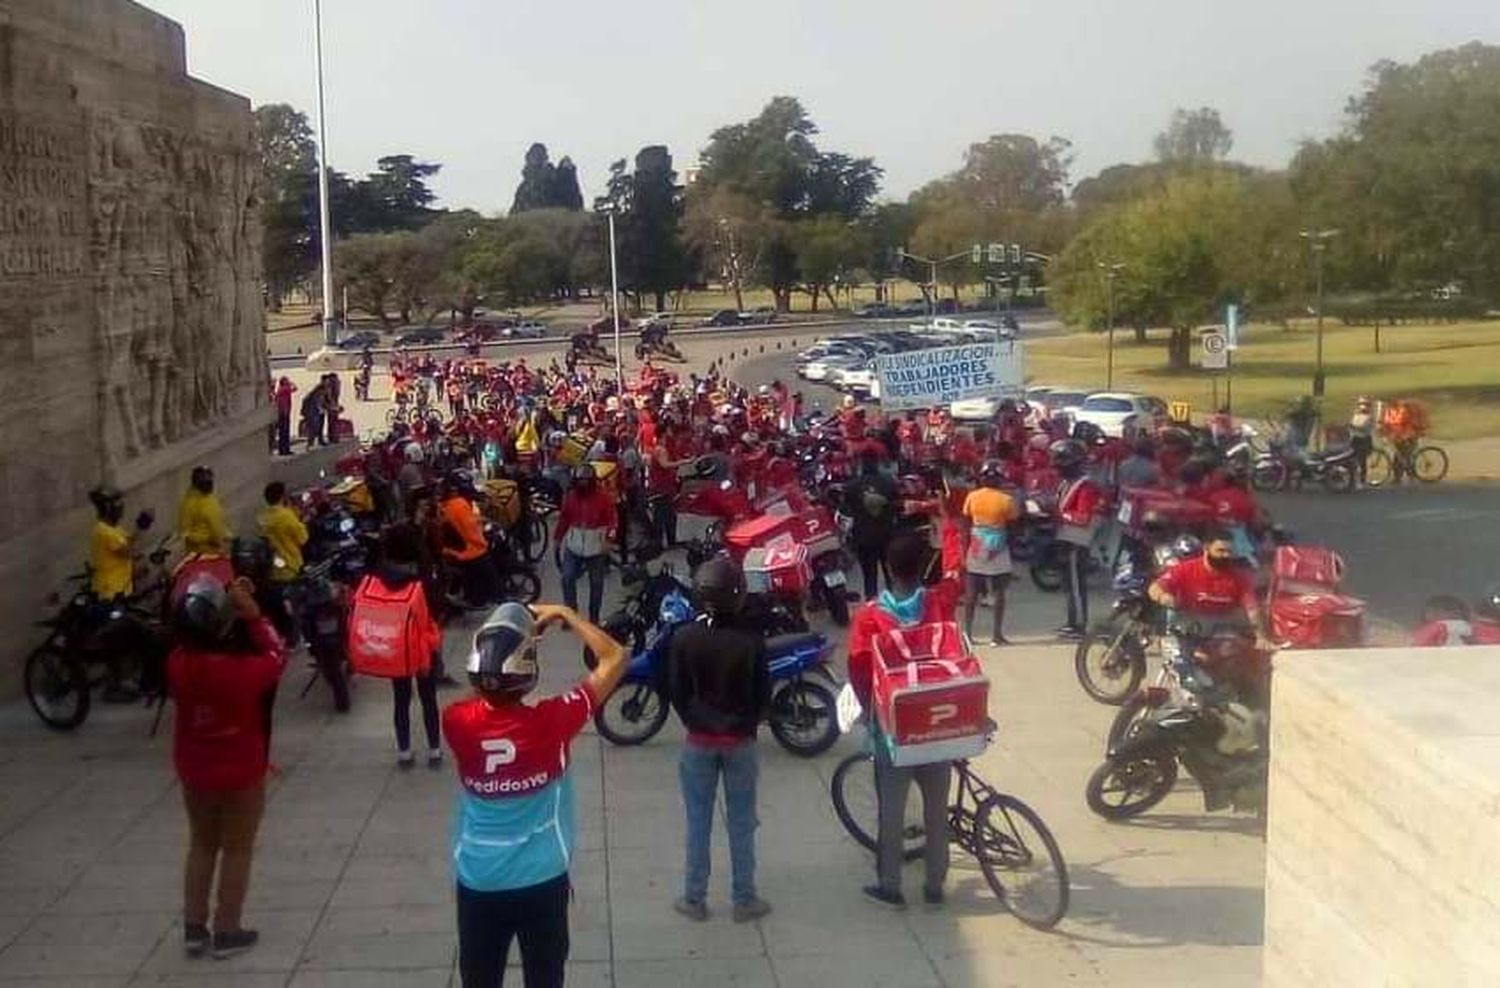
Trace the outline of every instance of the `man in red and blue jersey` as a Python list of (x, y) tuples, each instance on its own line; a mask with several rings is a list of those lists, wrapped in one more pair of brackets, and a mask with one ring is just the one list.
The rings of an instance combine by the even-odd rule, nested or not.
[[(565, 606), (504, 603), (494, 610), (476, 635), (467, 670), (478, 695), (452, 704), (443, 713), (443, 732), (456, 761), (461, 787), (453, 838), (462, 983), (467, 988), (499, 986), (512, 938), (519, 939), (526, 988), (562, 986), (569, 945), (567, 910), (571, 889), (568, 870), (575, 843), (575, 814), (568, 746), (624, 675), (627, 653), (620, 644)], [(537, 637), (552, 626), (567, 626), (599, 660), (593, 673), (566, 694), (526, 703), (540, 676), (536, 655)]]

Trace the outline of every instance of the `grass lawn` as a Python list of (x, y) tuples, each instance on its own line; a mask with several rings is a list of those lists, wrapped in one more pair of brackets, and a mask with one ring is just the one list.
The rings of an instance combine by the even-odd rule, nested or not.
[[(1417, 397), (1428, 406), (1435, 436), (1449, 440), (1500, 435), (1500, 321), (1492, 322), (1385, 327), (1380, 332), (1381, 353), (1375, 353), (1373, 329), (1325, 323), (1324, 362), (1327, 378), (1326, 421), (1344, 421), (1356, 397), (1365, 393), (1378, 398)], [(1255, 325), (1242, 332), (1241, 348), (1235, 355), (1233, 402), (1235, 415), (1254, 419), (1275, 416), (1296, 396), (1310, 392), (1315, 356), (1315, 335), (1311, 322), (1289, 328)], [(1154, 394), (1164, 399), (1189, 401), (1195, 413), (1211, 411), (1216, 377), (1220, 403), (1225, 397), (1224, 373), (1198, 370), (1175, 372), (1166, 367), (1165, 332), (1153, 331), (1147, 344), (1137, 344), (1129, 329), (1116, 331), (1114, 388)], [(1027, 346), (1027, 377), (1034, 382), (1097, 388), (1104, 385), (1106, 347), (1103, 333), (1041, 339)]]

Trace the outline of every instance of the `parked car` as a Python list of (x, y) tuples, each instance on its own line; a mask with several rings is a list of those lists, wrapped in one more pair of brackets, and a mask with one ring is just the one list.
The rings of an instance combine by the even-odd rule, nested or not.
[(741, 325), (740, 313), (733, 309), (723, 309), (715, 312), (703, 321), (702, 325), (708, 327), (731, 327)]
[(641, 318), (636, 324), (637, 328), (642, 330), (655, 327), (670, 327), (673, 318), (673, 314), (669, 312), (655, 312)]
[(952, 418), (959, 421), (989, 421), (993, 419), (1005, 395), (986, 395), (952, 402), (949, 407), (949, 412)]
[(484, 323), (474, 325), (457, 336), (455, 341), (465, 344), (490, 342), (500, 338), (506, 333), (506, 327)]
[(1041, 402), (1051, 414), (1066, 414), (1075, 418), (1079, 409), (1091, 392), (1081, 390), (1062, 388), (1052, 388), (1041, 398)]
[(417, 327), (406, 330), (396, 337), (393, 344), (398, 347), (441, 344), (446, 341), (446, 333), (441, 327)]
[(845, 374), (863, 369), (873, 359), (869, 356), (861, 353), (826, 357), (822, 362), (824, 369), (824, 382), (838, 389), (845, 387)]
[(531, 339), (545, 337), (547, 330), (545, 324), (532, 320), (528, 320), (502, 330), (503, 335), (509, 338)]
[(831, 379), (829, 383), (833, 383), (842, 390), (863, 396), (868, 396), (874, 386), (874, 382), (877, 376), (877, 363), (875, 359), (870, 359), (861, 364), (838, 372), (836, 382)]
[(774, 307), (768, 306), (761, 306), (752, 310), (739, 313), (740, 323), (748, 325), (769, 325), (776, 321), (778, 314)]
[(1089, 395), (1082, 403), (1074, 415), (1075, 422), (1088, 422), (1099, 427), (1108, 437), (1122, 437), (1127, 424), (1149, 427), (1164, 425), (1168, 419), (1168, 409), (1166, 403), (1155, 397), (1131, 393), (1098, 393)]
[(344, 337), (335, 344), (336, 348), (343, 350), (362, 350), (367, 347), (379, 346), (381, 339), (380, 334), (370, 330), (361, 330)]
[(913, 299), (896, 305), (892, 311), (892, 315), (904, 317), (927, 315), (927, 302), (923, 299)]
[[(587, 331), (596, 334), (613, 333), (615, 325), (613, 315), (607, 314), (588, 324)], [(619, 326), (622, 331), (630, 330), (632, 323), (628, 316), (621, 315), (619, 319)]]
[(895, 306), (886, 303), (876, 302), (856, 308), (853, 313), (856, 318), (869, 319), (890, 318), (898, 314)]

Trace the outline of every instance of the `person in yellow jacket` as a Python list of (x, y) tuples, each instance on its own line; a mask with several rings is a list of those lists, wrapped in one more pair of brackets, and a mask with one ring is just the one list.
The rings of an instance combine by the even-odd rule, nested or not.
[(178, 531), (183, 541), (184, 551), (190, 555), (227, 555), (230, 547), (231, 534), (225, 522), (222, 505), (214, 492), (214, 474), (208, 467), (198, 466), (193, 469), (189, 488), (184, 496), (179, 509)]
[(287, 583), (297, 579), (304, 566), (303, 550), (309, 538), (308, 529), (296, 511), (290, 506), (285, 485), (280, 482), (271, 482), (264, 488), (264, 497), (267, 507), (259, 516), (259, 526), (277, 561), (271, 570), (270, 579), (278, 583)]
[[(122, 527), (124, 505), (122, 492), (106, 486), (90, 491), (89, 496), (96, 510), (96, 521), (91, 533), (89, 559), (91, 593), (105, 603), (134, 593), (132, 550), (134, 546), (134, 536)], [(152, 524), (151, 513), (144, 511), (137, 517), (136, 528), (142, 532)]]

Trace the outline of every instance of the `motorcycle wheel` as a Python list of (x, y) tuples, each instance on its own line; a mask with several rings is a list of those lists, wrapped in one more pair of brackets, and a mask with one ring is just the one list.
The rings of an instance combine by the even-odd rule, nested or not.
[(848, 627), (850, 620), (850, 614), (848, 596), (843, 587), (830, 587), (820, 581), (821, 591), (831, 619), (839, 627)]
[(524, 558), (532, 564), (538, 564), (544, 559), (548, 547), (549, 537), (547, 526), (538, 519), (526, 515), (518, 524), (517, 540), (520, 544)]
[(1285, 489), (1289, 480), (1289, 472), (1286, 465), (1278, 460), (1262, 460), (1254, 465), (1251, 472), (1251, 484), (1257, 491), (1266, 492), (1277, 492)]
[(529, 604), (535, 603), (539, 597), (541, 589), (539, 577), (536, 573), (522, 570), (509, 573), (502, 577), (503, 592), (506, 598)]
[(51, 729), (63, 731), (75, 729), (87, 718), (91, 704), (91, 693), (86, 672), (80, 664), (70, 659), (57, 645), (48, 642), (31, 653), (24, 666), (24, 687), (29, 703), (40, 719)]
[(1089, 778), (1085, 794), (1089, 809), (1105, 820), (1121, 820), (1139, 815), (1161, 802), (1174, 788), (1177, 776), (1176, 758), (1167, 754), (1154, 754), (1116, 763), (1111, 761), (1099, 766)]
[(622, 746), (633, 746), (642, 744), (654, 737), (663, 727), (670, 709), (666, 697), (649, 682), (623, 683), (601, 704), (594, 717), (594, 724), (599, 733), (612, 743)]
[[(846, 757), (836, 768), (831, 779), (830, 790), (836, 815), (850, 836), (861, 846), (873, 853), (877, 847), (878, 819), (878, 798), (875, 782), (873, 757), (868, 753), (858, 753)], [(904, 860), (911, 861), (921, 857), (924, 851), (925, 839), (920, 801), (909, 797), (905, 812), (905, 823), (902, 834)]]
[(1143, 697), (1138, 693), (1126, 699), (1112, 722), (1106, 738), (1106, 751), (1111, 750), (1132, 734), (1135, 724), (1150, 710)]
[(1029, 567), (1030, 576), (1035, 586), (1042, 591), (1050, 593), (1060, 592), (1064, 582), (1064, 566), (1062, 558), (1062, 551), (1058, 543), (1053, 543), (1040, 551)]
[(822, 685), (802, 680), (790, 682), (772, 695), (769, 721), (771, 730), (777, 741), (790, 753), (807, 758), (814, 757), (829, 749), (838, 740), (839, 732), (835, 714), (836, 702), (833, 693)]
[(1139, 629), (1135, 619), (1123, 614), (1116, 614), (1090, 628), (1075, 650), (1075, 671), (1081, 686), (1090, 697), (1103, 704), (1119, 706), (1137, 691), (1146, 671), (1144, 649), (1139, 640)]
[(1352, 466), (1347, 463), (1334, 463), (1326, 466), (1324, 472), (1322, 480), (1323, 485), (1328, 491), (1336, 493), (1350, 493), (1355, 487), (1355, 475)]

